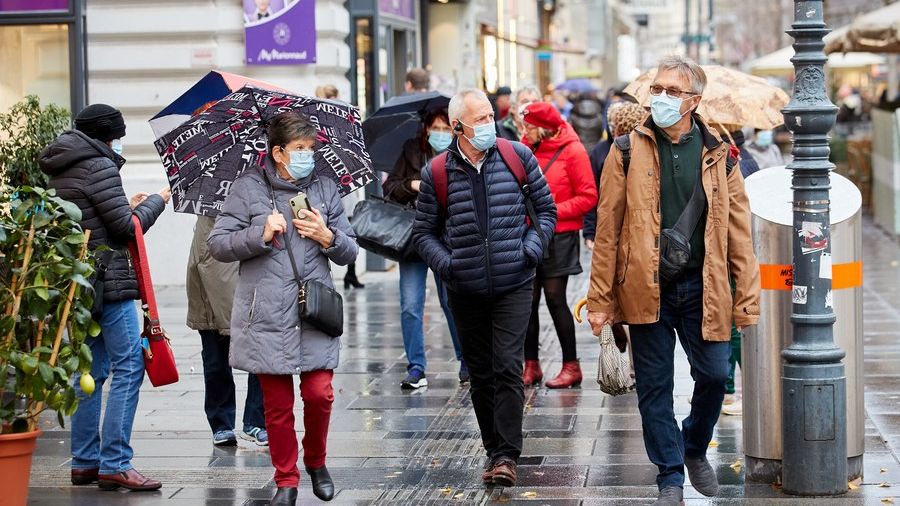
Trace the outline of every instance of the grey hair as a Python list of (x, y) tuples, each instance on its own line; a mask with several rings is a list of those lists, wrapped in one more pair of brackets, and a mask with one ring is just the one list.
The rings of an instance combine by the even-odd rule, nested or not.
[(528, 93), (533, 94), (537, 96), (540, 101), (542, 95), (538, 88), (533, 85), (528, 85), (521, 87), (516, 91), (515, 95), (515, 102), (518, 103), (519, 97), (523, 94)]
[(489, 102), (489, 100), (484, 91), (476, 88), (469, 88), (460, 91), (451, 98), (448, 108), (448, 115), (451, 122), (460, 119), (464, 111), (466, 98), (472, 95)]
[(678, 55), (667, 55), (659, 61), (658, 66), (657, 75), (664, 71), (674, 70), (690, 80), (692, 91), (697, 94), (702, 94), (707, 83), (707, 78), (705, 73), (701, 67), (696, 62), (689, 58)]

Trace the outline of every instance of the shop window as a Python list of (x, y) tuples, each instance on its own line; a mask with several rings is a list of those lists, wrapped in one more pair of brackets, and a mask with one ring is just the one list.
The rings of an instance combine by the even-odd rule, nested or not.
[(71, 107), (70, 95), (69, 48), (68, 26), (64, 24), (46, 25), (0, 26), (0, 59), (3, 63), (3, 72), (0, 72), (0, 110), (6, 110), (25, 96), (32, 94), (40, 96), (43, 103), (53, 103), (67, 109)]

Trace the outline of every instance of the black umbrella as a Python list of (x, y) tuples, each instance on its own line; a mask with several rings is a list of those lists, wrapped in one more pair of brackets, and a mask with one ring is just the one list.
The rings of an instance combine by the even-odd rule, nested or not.
[(348, 104), (283, 93), (250, 86), (246, 86), (214, 103), (207, 109), (156, 140), (155, 145), (165, 167), (172, 190), (175, 211), (214, 216), (219, 213), (233, 181), (246, 169), (263, 165), (268, 148), (265, 126), (266, 122), (282, 112), (296, 111), (307, 116), (319, 128), (315, 156), (316, 173), (336, 182), (341, 195), (348, 194), (375, 180), (370, 159), (365, 147), (358, 109)]
[(426, 92), (406, 95), (391, 98), (369, 118), (363, 122), (363, 130), (367, 146), (375, 169), (384, 172), (392, 172), (403, 153), (402, 147), (405, 143), (420, 136), (422, 131), (424, 118), (427, 113), (439, 109), (449, 107), (450, 97), (438, 92)]

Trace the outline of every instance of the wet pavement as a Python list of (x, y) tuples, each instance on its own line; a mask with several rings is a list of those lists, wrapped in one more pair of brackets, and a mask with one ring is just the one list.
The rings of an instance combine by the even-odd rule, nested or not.
[[(341, 364), (334, 377), (335, 399), (328, 450), (328, 465), (338, 489), (334, 504), (430, 504), (623, 505), (650, 504), (656, 496), (655, 471), (644, 452), (635, 394), (610, 398), (595, 384), (598, 346), (587, 325), (578, 326), (578, 347), (586, 379), (581, 388), (563, 391), (527, 389), (524, 451), (519, 470), (519, 486), (512, 488), (484, 488), (479, 479), (483, 455), (467, 389), (459, 386), (453, 348), (432, 287), (429, 292), (426, 320), (429, 387), (408, 393), (398, 387), (406, 372), (400, 329), (397, 272), (365, 275), (366, 288), (345, 293), (346, 325)], [(30, 505), (264, 505), (275, 491), (267, 450), (240, 440), (238, 448), (214, 448), (203, 410), (203, 381), (199, 335), (185, 327), (186, 306), (183, 286), (159, 289), (162, 322), (172, 336), (182, 381), (157, 390), (145, 382), (134, 428), (135, 467), (164, 483), (161, 491), (149, 493), (101, 492), (94, 487), (72, 487), (69, 483), (69, 433), (48, 421), (36, 452), (31, 478)], [(839, 505), (889, 504), (895, 494), (900, 504), (900, 275), (900, 246), (869, 225), (864, 230), (865, 270), (866, 453), (864, 482), (838, 499), (809, 499), (786, 496), (770, 484), (745, 484), (741, 464), (741, 417), (721, 417), (709, 453), (722, 485), (719, 499), (703, 498), (687, 484), (685, 490), (686, 504)], [(560, 368), (560, 354), (548, 315), (543, 311), (542, 362), (546, 376), (553, 376)], [(676, 417), (683, 419), (689, 411), (690, 376), (681, 348), (676, 359)], [(570, 303), (586, 291), (587, 273), (570, 283)], [(299, 504), (318, 504), (303, 476)], [(246, 386), (245, 374), (238, 374), (238, 424)]]

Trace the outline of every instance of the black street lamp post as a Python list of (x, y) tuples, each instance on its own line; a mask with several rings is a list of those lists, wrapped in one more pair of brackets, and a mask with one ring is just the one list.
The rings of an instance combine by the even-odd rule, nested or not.
[(828, 99), (823, 68), (826, 61), (823, 38), (829, 31), (824, 23), (823, 0), (794, 0), (794, 24), (787, 33), (795, 39), (793, 63), (796, 77), (791, 101), (783, 111), (786, 126), (794, 134), (793, 161), (787, 168), (793, 171), (793, 224), (794, 230), (792, 307), (793, 343), (781, 353), (784, 360), (782, 379), (783, 404), (782, 419), (784, 449), (782, 467), (783, 489), (786, 493), (800, 495), (838, 495), (847, 491), (847, 436), (845, 371), (841, 361), (845, 354), (834, 342), (831, 267), (821, 265), (831, 254), (829, 175), (834, 166), (829, 160), (828, 134), (835, 122), (837, 108)]

